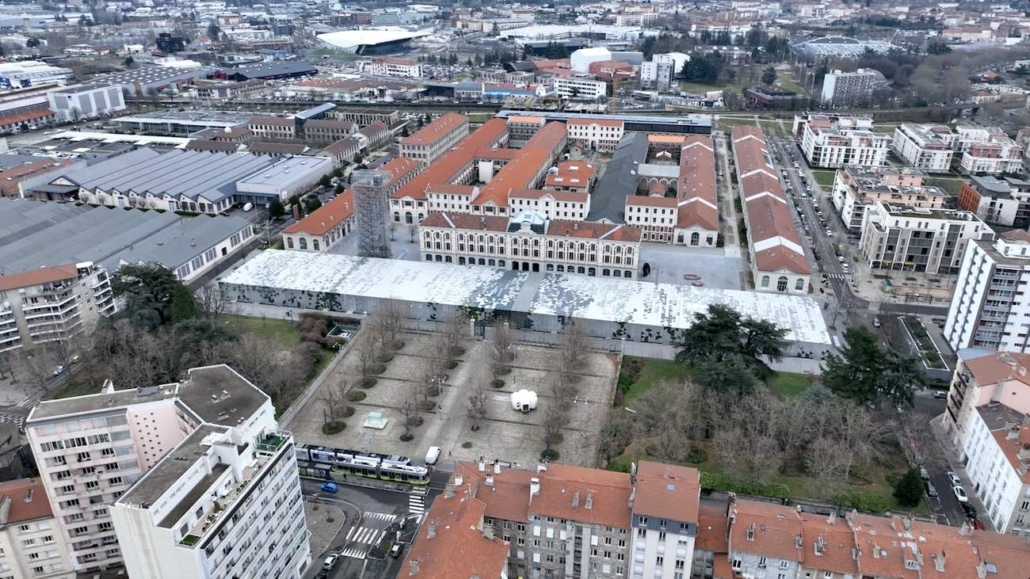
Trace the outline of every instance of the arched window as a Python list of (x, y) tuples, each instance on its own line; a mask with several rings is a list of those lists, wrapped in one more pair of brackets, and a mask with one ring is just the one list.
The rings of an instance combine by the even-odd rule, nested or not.
[(411, 212), (406, 212), (405, 215), (405, 223), (408, 224), (413, 224), (413, 216)]
[(693, 232), (691, 235), (690, 242), (691, 246), (696, 246), (698, 245), (700, 240), (700, 236), (698, 232)]
[(495, 266), (495, 260), (493, 259), (488, 259), (487, 264), (490, 266)]
[(545, 268), (547, 272), (553, 272), (554, 270), (554, 264), (546, 264), (546, 268)]
[(461, 265), (465, 265), (466, 261), (464, 257), (459, 257), (458, 260), (458, 264)]
[(557, 272), (564, 273), (565, 271), (565, 266), (560, 264), (556, 266), (557, 270)]
[(292, 237), (288, 237), (287, 240), (287, 248), (290, 249), (294, 249), (294, 241)]
[(308, 249), (307, 242), (306, 238), (301, 237), (299, 240), (299, 249), (303, 250), (307, 250)]
[(393, 218), (394, 222), (400, 222), (400, 213), (398, 212), (393, 212)]
[(312, 240), (313, 246), (313, 250), (318, 251), (320, 250), (320, 244), (319, 240), (315, 239)]
[(768, 288), (770, 283), (770, 278), (768, 275), (764, 275), (763, 277), (762, 275), (760, 287), (763, 288)]
[(777, 283), (777, 291), (786, 291), (788, 284), (788, 280), (786, 276), (779, 276)]
[(795, 288), (796, 291), (803, 291), (805, 287), (805, 283), (803, 278), (799, 278), (796, 283)]
[(614, 270), (614, 277), (621, 277), (621, 270)]

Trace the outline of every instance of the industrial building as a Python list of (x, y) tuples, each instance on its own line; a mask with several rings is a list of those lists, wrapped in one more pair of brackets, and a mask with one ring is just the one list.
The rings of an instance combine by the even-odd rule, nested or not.
[[(671, 117), (634, 115), (605, 115), (544, 111), (532, 111), (531, 115), (548, 121), (559, 121), (566, 122), (572, 119), (586, 120), (621, 121), (625, 132), (662, 133), (676, 133), (711, 134), (712, 128), (712, 118), (708, 115), (687, 115)], [(501, 118), (526, 116), (526, 111), (502, 110), (496, 116)]]
[(282, 201), (312, 189), (321, 177), (332, 172), (332, 161), (321, 157), (295, 157), (280, 159), (272, 157), (178, 150), (161, 153), (145, 147), (88, 166), (60, 172), (47, 182), (32, 189), (95, 205), (118, 207), (132, 207), (213, 214), (227, 210), (235, 204), (250, 203), (264, 204), (277, 197)]
[(221, 111), (158, 111), (141, 114), (120, 117), (112, 121), (123, 131), (151, 135), (161, 135), (187, 137), (202, 130), (215, 128), (220, 129), (232, 129), (246, 125), (253, 115), (245, 113), (236, 113)]
[(169, 90), (175, 93), (180, 92), (180, 87), (184, 87), (194, 80), (207, 78), (215, 69), (208, 67), (200, 67), (188, 68), (157, 66), (143, 66), (132, 70), (97, 76), (89, 82), (88, 86), (100, 88), (106, 88), (112, 86), (120, 86), (126, 92), (128, 97), (141, 98), (155, 95), (164, 90)]
[(65, 87), (48, 92), (47, 96), (50, 107), (55, 113), (59, 122), (72, 122), (84, 119), (91, 119), (115, 113), (126, 109), (122, 87), (117, 85), (105, 87), (89, 87), (80, 85), (71, 87)]
[(695, 313), (705, 312), (710, 304), (725, 304), (744, 315), (767, 320), (787, 330), (788, 354), (802, 350), (818, 354), (831, 348), (831, 342), (819, 304), (806, 296), (723, 290), (631, 280), (552, 273), (515, 272), (509, 269), (353, 257), (333, 254), (285, 251), (265, 251), (225, 276), (219, 282), (233, 301), (315, 310), (327, 308), (335, 312), (375, 313), (385, 301), (400, 302), (402, 315), (411, 320), (442, 319), (459, 309), (509, 316), (514, 326), (548, 334), (559, 331), (565, 318), (571, 316), (582, 322), (588, 335), (604, 341), (619, 335), (630, 341), (668, 343), (667, 329), (685, 329), (693, 323)]
[(104, 207), (0, 198), (0, 261), (6, 274), (31, 271), (66, 264), (95, 263), (113, 275), (123, 263), (157, 263), (175, 272), (180, 279), (188, 283), (229, 261), (237, 259), (254, 238), (253, 226), (246, 220), (238, 217), (190, 218), (167, 212), (128, 210), (114, 211)]

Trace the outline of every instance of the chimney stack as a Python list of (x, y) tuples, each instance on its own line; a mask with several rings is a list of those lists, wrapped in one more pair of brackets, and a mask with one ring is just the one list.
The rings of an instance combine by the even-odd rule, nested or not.
[(436, 532), (436, 525), (435, 521), (430, 521), (427, 532), (427, 539), (435, 538)]
[(409, 576), (415, 576), (419, 574), (419, 566), (417, 561), (414, 560), (409, 563)]
[(532, 477), (530, 480), (530, 496), (532, 497), (538, 495), (540, 491), (540, 479), (536, 477)]
[(501, 472), (501, 466), (499, 463), (495, 462), (493, 466), (493, 470), (494, 474), (500, 474)]

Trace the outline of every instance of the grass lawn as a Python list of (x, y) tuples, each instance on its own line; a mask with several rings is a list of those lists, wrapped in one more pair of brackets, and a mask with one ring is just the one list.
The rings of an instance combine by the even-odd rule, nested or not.
[(760, 120), (759, 125), (765, 135), (785, 138), (789, 136), (780, 123), (774, 120)]
[(804, 96), (805, 92), (799, 84), (795, 80), (792, 74), (787, 74), (780, 72), (777, 75), (776, 84), (785, 90), (794, 92)]
[(88, 379), (88, 375), (84, 377), (68, 383), (60, 389), (49, 394), (45, 399), (61, 399), (96, 394), (100, 392), (103, 384), (92, 385)]
[(261, 336), (281, 344), (284, 349), (291, 349), (299, 343), (300, 337), (300, 330), (294, 322), (283, 320), (232, 315), (222, 315), (218, 317), (237, 335), (249, 333)]
[(836, 171), (830, 170), (823, 170), (813, 169), (811, 172), (816, 182), (821, 186), (825, 188), (832, 188), (835, 178)]
[(754, 118), (728, 118), (724, 116), (720, 116), (717, 123), (720, 128), (729, 130), (737, 126), (746, 126), (744, 125), (756, 126)]
[(789, 397), (794, 397), (803, 393), (810, 385), (810, 380), (808, 375), (799, 373), (783, 372), (778, 372), (775, 378), (769, 384), (770, 389), (779, 394)]
[(641, 358), (625, 357), (623, 363), (624, 368), (637, 361), (643, 364), (643, 368), (637, 380), (630, 388), (624, 397), (624, 403), (628, 405), (637, 396), (659, 382), (667, 380), (676, 381), (684, 381), (688, 375), (688, 367), (670, 360), (664, 360)]

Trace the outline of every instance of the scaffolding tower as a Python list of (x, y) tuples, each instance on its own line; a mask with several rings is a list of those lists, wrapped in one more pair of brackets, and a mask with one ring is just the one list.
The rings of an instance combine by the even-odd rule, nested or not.
[(390, 258), (392, 254), (389, 243), (387, 222), (389, 210), (386, 189), (391, 177), (388, 173), (376, 170), (364, 170), (353, 172), (352, 187), (354, 192), (356, 224), (359, 237), (358, 243), (359, 255), (363, 257)]

